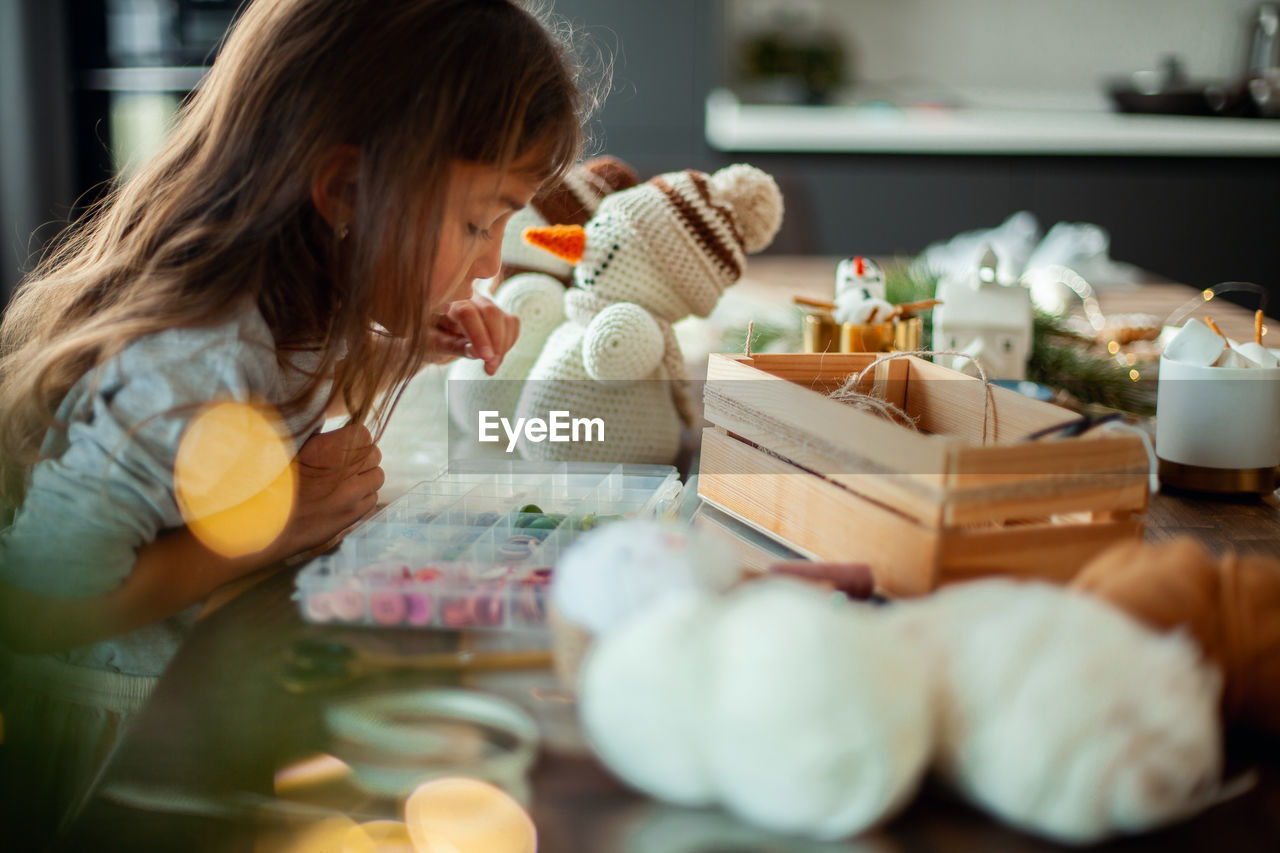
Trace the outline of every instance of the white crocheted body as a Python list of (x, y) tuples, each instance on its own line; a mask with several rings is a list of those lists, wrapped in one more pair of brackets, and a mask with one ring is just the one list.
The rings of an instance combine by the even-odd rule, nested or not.
[(461, 359), (451, 365), (448, 372), (448, 401), (451, 418), (464, 435), (476, 437), (479, 411), (496, 411), (508, 419), (513, 416), (524, 382), (549, 336), (564, 319), (564, 285), (554, 277), (540, 273), (524, 273), (508, 279), (494, 297), (495, 303), (506, 312), (519, 318), (521, 326), (518, 338), (493, 376), (485, 375), (483, 362), (475, 359)]
[(660, 365), (637, 380), (594, 380), (588, 372), (583, 352), (588, 326), (569, 320), (554, 331), (531, 370), (516, 407), (516, 417), (547, 419), (550, 411), (567, 411), (570, 418), (600, 418), (604, 425), (604, 441), (534, 442), (522, 437), (516, 446), (525, 459), (671, 464), (676, 458), (680, 444), (681, 424), (664, 370)]

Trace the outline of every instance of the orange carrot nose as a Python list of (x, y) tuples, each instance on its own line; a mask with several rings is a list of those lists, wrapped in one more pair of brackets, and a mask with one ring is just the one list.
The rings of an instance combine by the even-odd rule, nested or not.
[(543, 227), (529, 227), (523, 233), (524, 241), (549, 252), (571, 264), (576, 264), (581, 260), (585, 245), (585, 229), (578, 225), (555, 225)]

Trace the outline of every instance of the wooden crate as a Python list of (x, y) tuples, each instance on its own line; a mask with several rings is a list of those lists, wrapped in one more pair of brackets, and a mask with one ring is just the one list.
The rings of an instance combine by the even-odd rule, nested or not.
[(828, 393), (876, 360), (869, 354), (774, 354), (750, 356), (712, 354), (704, 393), (706, 418), (713, 426), (704, 431), (698, 482), (699, 496), (816, 559), (864, 561), (872, 566), (879, 589), (891, 596), (921, 595), (947, 582), (991, 574), (1009, 574), (1065, 582), (1093, 555), (1119, 541), (1140, 536), (1148, 494), (1148, 454), (1139, 435), (1096, 430), (1070, 439), (1025, 441), (1027, 434), (1074, 419), (1070, 411), (992, 385), (984, 445), (984, 384), (979, 380), (911, 356), (879, 363), (857, 389), (893, 402), (914, 420), (921, 433), (827, 397)]

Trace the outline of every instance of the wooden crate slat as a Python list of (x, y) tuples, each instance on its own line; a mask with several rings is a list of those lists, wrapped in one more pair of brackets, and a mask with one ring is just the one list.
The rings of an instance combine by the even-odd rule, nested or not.
[(948, 583), (994, 574), (1008, 574), (1060, 583), (1068, 582), (1089, 559), (1114, 544), (1142, 536), (1143, 524), (1140, 518), (1076, 523), (1025, 525), (967, 532), (951, 532), (939, 541), (939, 583)]
[(1039, 476), (1068, 476), (1118, 472), (1128, 473), (1136, 477), (1147, 477), (1149, 460), (1142, 439), (1134, 434), (1087, 434), (1086, 440), (1039, 441), (992, 447), (957, 447), (952, 456), (952, 482), (958, 489), (970, 484), (996, 483), (1002, 479), (1033, 474)]
[(935, 587), (934, 571), (938, 533), (833, 484), (736, 440), (717, 429), (704, 429), (698, 488), (700, 496), (816, 556), (828, 560), (855, 560), (870, 564), (878, 586), (893, 595), (918, 595)]
[(978, 523), (1005, 522), (1085, 511), (1104, 513), (1118, 512), (1127, 515), (1145, 511), (1149, 494), (1146, 474), (1138, 482), (1124, 475), (1081, 478), (1075, 483), (1066, 482), (1056, 493), (1043, 494), (1043, 482), (1037, 478), (1030, 482), (1027, 495), (997, 498), (992, 495), (1010, 491), (1006, 487), (995, 493), (985, 493), (975, 490), (949, 495), (943, 506), (942, 525), (949, 528)]

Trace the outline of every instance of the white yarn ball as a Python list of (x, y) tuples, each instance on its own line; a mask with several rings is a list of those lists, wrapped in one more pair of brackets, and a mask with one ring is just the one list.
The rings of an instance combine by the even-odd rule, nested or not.
[(767, 173), (749, 164), (735, 164), (719, 170), (708, 178), (713, 195), (721, 198), (731, 206), (743, 238), (743, 244), (747, 253), (754, 253), (768, 246), (779, 230), (783, 215), (783, 198), (775, 180)]
[(705, 645), (707, 623), (712, 620), (719, 603), (707, 593), (685, 590), (671, 593), (593, 645), (584, 662), (579, 681), (579, 715), (588, 740), (603, 762), (623, 780), (649, 795), (681, 805), (703, 806), (715, 803), (714, 786), (702, 752), (708, 697)]
[(723, 591), (738, 580), (740, 573), (736, 556), (724, 541), (703, 531), (644, 519), (626, 519), (605, 525), (581, 537), (564, 553), (556, 567), (550, 592), (553, 603), (563, 617), (593, 634), (602, 634), (669, 592), (693, 590)]
[(933, 724), (929, 704), (929, 680), (923, 655), (871, 606), (852, 604), (797, 580), (760, 580), (732, 594), (710, 631), (711, 718), (704, 741), (722, 803), (746, 820), (775, 831), (832, 839), (859, 833), (888, 817), (914, 795), (931, 753)]
[(1013, 825), (1064, 843), (1093, 843), (1119, 833), (1142, 832), (1203, 808), (1219, 782), (1222, 763), (1218, 711), (1221, 678), (1184, 634), (1157, 635), (1103, 602), (1050, 585), (991, 580), (949, 587), (922, 601), (893, 608), (904, 630), (933, 648), (943, 701), (939, 755), (940, 770), (970, 799)]

